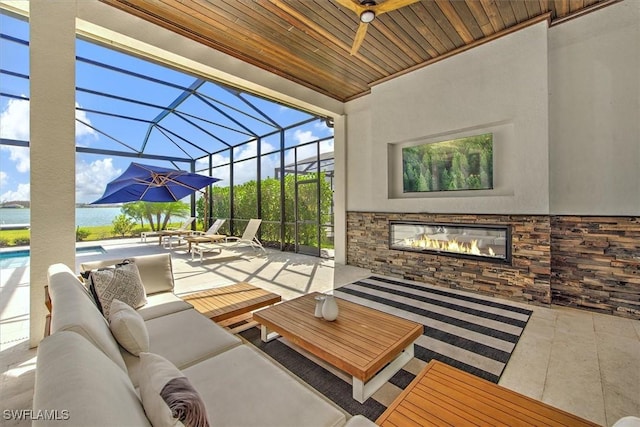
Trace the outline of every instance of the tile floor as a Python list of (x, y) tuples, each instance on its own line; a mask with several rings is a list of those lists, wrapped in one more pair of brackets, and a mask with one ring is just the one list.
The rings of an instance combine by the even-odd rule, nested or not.
[[(640, 416), (640, 321), (619, 318), (565, 308), (528, 306), (534, 312), (500, 381), (501, 385), (606, 426), (627, 415)], [(331, 259), (311, 257), (269, 250), (267, 255), (254, 255), (251, 249), (226, 250), (218, 255), (211, 253), (203, 263), (192, 261), (182, 248), (173, 252), (176, 293), (182, 294), (245, 280), (282, 295), (286, 300), (311, 291), (326, 291), (369, 275), (370, 271), (354, 267), (335, 265)], [(6, 419), (5, 410), (31, 408), (37, 350), (28, 348), (29, 266), (15, 264), (0, 271), (0, 425), (28, 426), (29, 422)], [(77, 257), (77, 263), (100, 258), (123, 258), (128, 256), (164, 252), (155, 239), (143, 244), (134, 239), (100, 242), (108, 252), (102, 255), (82, 255)]]

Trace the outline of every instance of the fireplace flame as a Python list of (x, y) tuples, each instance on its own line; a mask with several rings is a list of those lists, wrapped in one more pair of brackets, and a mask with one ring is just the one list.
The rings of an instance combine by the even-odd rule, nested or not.
[[(457, 253), (477, 255), (486, 255), (481, 253), (477, 240), (472, 240), (468, 243), (460, 242), (454, 239), (448, 241), (433, 239), (424, 236), (420, 239), (405, 239), (405, 245), (416, 248), (436, 250)], [(495, 256), (494, 251), (489, 247), (489, 255)]]

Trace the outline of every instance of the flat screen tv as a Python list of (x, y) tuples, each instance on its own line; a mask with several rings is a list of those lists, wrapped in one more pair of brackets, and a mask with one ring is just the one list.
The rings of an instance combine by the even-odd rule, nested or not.
[(484, 190), (493, 188), (493, 133), (478, 135), (444, 141), (429, 143), (402, 148), (403, 193), (465, 190)]

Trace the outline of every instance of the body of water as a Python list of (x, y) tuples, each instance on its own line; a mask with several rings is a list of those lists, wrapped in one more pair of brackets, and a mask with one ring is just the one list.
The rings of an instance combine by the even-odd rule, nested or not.
[[(76, 225), (81, 227), (86, 226), (92, 226), (111, 225), (114, 218), (121, 213), (119, 207), (102, 207), (98, 208), (76, 208)], [(22, 209), (6, 208), (0, 208), (0, 224), (30, 224), (30, 209), (26, 208)]]

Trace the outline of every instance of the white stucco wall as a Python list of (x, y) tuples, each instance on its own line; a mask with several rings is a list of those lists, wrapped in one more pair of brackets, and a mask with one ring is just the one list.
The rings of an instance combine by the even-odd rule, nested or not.
[(585, 16), (549, 29), (550, 189), (551, 214), (613, 215), (640, 215), (640, 0), (626, 0)]
[[(348, 210), (403, 212), (546, 214), (549, 210), (548, 189), (548, 148), (547, 23), (543, 22), (372, 88), (371, 94), (347, 104), (348, 156)], [(404, 195), (400, 186), (401, 164), (394, 152), (402, 145), (420, 141), (431, 142), (494, 131), (494, 190), (445, 192)]]

